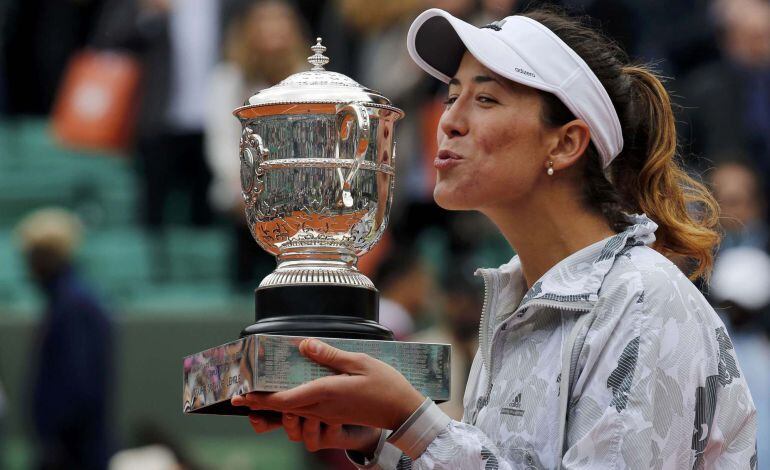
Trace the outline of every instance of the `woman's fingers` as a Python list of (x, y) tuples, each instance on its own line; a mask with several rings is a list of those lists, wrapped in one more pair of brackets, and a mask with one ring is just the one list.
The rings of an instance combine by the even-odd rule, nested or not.
[(307, 407), (332, 398), (331, 394), (339, 387), (338, 381), (349, 379), (349, 374), (323, 377), (300, 385), (291, 389), (279, 392), (253, 392), (242, 395), (236, 395), (230, 401), (235, 406), (246, 406), (253, 410), (271, 410), (285, 412), (290, 412), (297, 409)]
[(302, 429), (301, 418), (300, 417), (290, 413), (283, 413), (282, 424), (287, 435), (290, 440), (296, 442), (302, 440), (303, 436)]
[(253, 409), (259, 409), (274, 410), (286, 412), (296, 412), (296, 414), (302, 414), (320, 403), (335, 401), (337, 394), (340, 390), (348, 390), (355, 384), (351, 383), (358, 377), (346, 375), (334, 375), (320, 378), (303, 384), (288, 390), (272, 393), (250, 393), (243, 396), (243, 400), (237, 402)]
[(332, 424), (324, 426), (322, 440), (330, 443), (334, 443), (335, 447), (342, 448), (348, 448), (351, 441), (349, 438), (348, 433), (344, 430), (344, 426), (340, 424)]
[(245, 406), (251, 409), (256, 411), (266, 409), (262, 404), (264, 396), (270, 395), (272, 393), (260, 392), (252, 392), (242, 395), (236, 395), (231, 398), (231, 404), (234, 406)]
[(322, 444), (321, 439), (322, 430), (321, 429), (321, 423), (318, 419), (312, 418), (304, 418), (302, 426), (302, 439), (307, 449), (312, 452), (325, 448)]
[(306, 357), (318, 363), (340, 372), (352, 374), (362, 374), (366, 372), (370, 357), (362, 353), (353, 353), (335, 348), (317, 339), (311, 338), (307, 338), (302, 341), (299, 346), (300, 352)]
[(265, 414), (250, 414), (249, 417), (250, 426), (251, 425), (255, 432), (259, 434), (271, 431), (281, 426), (281, 422), (273, 417)]

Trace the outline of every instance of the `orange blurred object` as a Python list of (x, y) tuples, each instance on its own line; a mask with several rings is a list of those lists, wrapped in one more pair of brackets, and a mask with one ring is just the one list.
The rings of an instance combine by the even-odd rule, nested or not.
[(436, 134), (441, 117), (445, 109), (445, 105), (442, 98), (436, 98), (425, 102), (420, 111), (420, 128), (422, 140), (423, 169), (425, 177), (424, 188), (426, 192), (425, 197), (432, 201), (433, 191), (436, 181), (436, 171), (434, 167), (434, 160), (438, 152), (438, 147)]
[(369, 251), (359, 258), (357, 268), (358, 266), (359, 271), (371, 279), (373, 278), (380, 264), (384, 261), (386, 256), (390, 256), (390, 252), (392, 243), (392, 236), (386, 231), (378, 243), (373, 246)]
[(140, 66), (137, 60), (125, 53), (106, 51), (86, 50), (77, 54), (71, 59), (61, 85), (53, 111), (52, 118), (53, 131), (56, 138), (63, 146), (79, 149), (110, 151), (126, 150), (130, 143), (135, 122), (136, 110), (136, 99), (140, 78)]

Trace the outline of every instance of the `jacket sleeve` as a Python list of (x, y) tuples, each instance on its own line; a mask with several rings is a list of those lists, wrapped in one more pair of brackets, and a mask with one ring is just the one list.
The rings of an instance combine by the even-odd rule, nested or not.
[(352, 460), (359, 469), (394, 470), (419, 470), (494, 469), (507, 470), (513, 468), (500, 457), (497, 448), (479, 428), (450, 419), (431, 399), (427, 399), (400, 428), (383, 440), (372, 460), (364, 462)]
[(756, 412), (744, 375), (739, 366), (732, 343), (722, 322), (697, 289), (671, 264), (652, 271), (632, 274), (607, 287), (594, 313), (595, 317), (575, 366), (576, 373), (571, 379), (571, 405), (568, 413), (567, 450), (563, 458), (563, 468), (673, 468), (702, 469), (755, 468)]

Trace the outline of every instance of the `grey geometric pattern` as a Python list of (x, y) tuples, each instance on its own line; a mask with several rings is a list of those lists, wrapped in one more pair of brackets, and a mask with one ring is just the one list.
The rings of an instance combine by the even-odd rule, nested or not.
[(621, 233), (610, 238), (604, 247), (599, 255), (596, 260), (597, 263), (614, 258), (620, 249), (625, 246), (626, 237), (626, 233)]
[(734, 378), (739, 378), (740, 374), (735, 357), (731, 351), (734, 351), (733, 345), (723, 326), (716, 329), (716, 337), (719, 348), (719, 361), (718, 365), (719, 381), (722, 386), (730, 384)]
[(542, 283), (537, 281), (527, 293), (521, 302), (522, 306), (534, 299), (550, 300), (560, 302), (584, 302), (589, 300), (590, 294), (582, 294), (560, 295), (552, 293), (542, 293)]
[(610, 375), (607, 381), (607, 387), (611, 389), (613, 397), (609, 406), (614, 407), (618, 413), (625, 409), (627, 405), (628, 393), (630, 391), (638, 356), (639, 343), (640, 337), (637, 336), (626, 346), (618, 361), (618, 365)]
[(539, 281), (534, 284), (526, 294), (522, 300), (521, 304), (526, 304), (530, 300), (537, 297), (542, 291), (542, 283), (543, 282)]
[(712, 430), (714, 415), (717, 403), (717, 386), (718, 376), (707, 377), (705, 386), (696, 388), (696, 402), (694, 426), (692, 441), (692, 448), (695, 452), (695, 461), (693, 465), (693, 470), (700, 470), (704, 468), (705, 464), (704, 452), (709, 440)]
[(481, 454), (481, 460), (486, 462), (483, 470), (498, 470), (499, 466), (497, 458), (490, 450), (483, 446), (482, 445)]
[(413, 466), (412, 459), (408, 456), (404, 454), (403, 453), (397, 465), (397, 470), (412, 470), (412, 464)]

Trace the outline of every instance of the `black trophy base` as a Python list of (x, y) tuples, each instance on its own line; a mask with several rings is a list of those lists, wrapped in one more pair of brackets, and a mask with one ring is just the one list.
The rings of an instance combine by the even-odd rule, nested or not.
[(293, 336), (306, 336), (334, 338), (363, 339), (393, 341), (393, 334), (390, 330), (374, 321), (351, 317), (324, 315), (304, 315), (298, 316), (273, 317), (260, 320), (244, 329), (241, 333), (241, 337), (256, 334), (267, 334)]
[(375, 290), (350, 286), (309, 285), (305, 286), (286, 286), (257, 289), (255, 295), (256, 323), (245, 328), (241, 333), (241, 337), (256, 334), (262, 334), (379, 340), (390, 341), (394, 339), (391, 331), (378, 323), (379, 293)]

